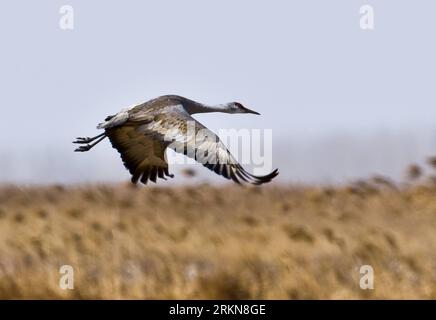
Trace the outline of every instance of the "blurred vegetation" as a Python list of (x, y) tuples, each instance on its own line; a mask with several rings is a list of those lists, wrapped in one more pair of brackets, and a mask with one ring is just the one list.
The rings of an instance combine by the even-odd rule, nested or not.
[[(230, 185), (219, 187), (204, 185), (166, 188), (154, 187), (134, 187), (128, 184), (108, 185), (28, 187), (0, 186), (0, 298), (4, 298), (153, 299), (254, 299), (319, 299), (436, 298), (436, 182), (423, 174), (423, 170), (410, 167), (407, 173), (410, 181), (399, 185), (380, 175), (341, 186), (289, 186), (241, 187)], [(359, 289), (359, 267), (365, 264), (373, 265), (375, 273), (375, 290)], [(61, 290), (59, 286), (59, 267), (66, 264), (72, 265), (75, 271), (74, 290)]]

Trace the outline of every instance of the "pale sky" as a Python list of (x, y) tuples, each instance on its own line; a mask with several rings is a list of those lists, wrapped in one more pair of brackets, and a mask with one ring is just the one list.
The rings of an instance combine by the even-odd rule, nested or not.
[[(71, 142), (77, 136), (90, 136), (98, 133), (95, 124), (124, 107), (164, 94), (178, 94), (209, 104), (238, 101), (262, 114), (262, 116), (215, 114), (197, 116), (201, 122), (216, 132), (221, 128), (264, 128), (273, 130), (273, 165), (280, 168), (282, 182), (337, 181), (375, 172), (395, 176), (411, 161), (419, 161), (436, 150), (436, 110), (435, 106), (436, 54), (434, 38), (436, 5), (435, 1), (359, 1), (343, 0), (257, 1), (249, 0), (229, 1), (87, 1), (83, 0), (35, 2), (37, 1), (3, 1), (0, 5), (0, 32), (1, 36), (0, 87), (2, 123), (0, 127), (1, 165), (0, 182), (32, 183), (117, 181), (129, 178), (115, 150), (106, 141), (87, 154), (75, 154)], [(365, 4), (373, 5), (375, 15), (375, 29), (370, 31), (361, 30), (359, 8)], [(74, 8), (74, 30), (59, 29), (60, 7), (67, 4)], [(199, 173), (210, 174), (206, 169), (198, 167)]]

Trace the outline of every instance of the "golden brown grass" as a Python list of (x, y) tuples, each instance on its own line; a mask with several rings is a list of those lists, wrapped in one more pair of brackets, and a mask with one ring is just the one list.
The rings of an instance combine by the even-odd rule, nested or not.
[[(270, 186), (259, 188), (242, 188), (235, 186), (214, 187), (208, 186), (166, 188), (150, 187), (135, 188), (127, 185), (67, 187), (59, 186), (22, 188), (14, 186), (0, 187), (0, 298), (141, 298), (248, 299), (387, 298), (436, 298), (436, 186), (429, 184), (399, 188), (380, 176), (368, 181), (360, 181), (349, 186), (339, 187)], [(364, 264), (372, 265), (375, 272), (375, 290), (359, 289), (359, 267)], [(74, 290), (61, 290), (59, 286), (59, 267), (66, 264), (73, 265), (75, 273)]]

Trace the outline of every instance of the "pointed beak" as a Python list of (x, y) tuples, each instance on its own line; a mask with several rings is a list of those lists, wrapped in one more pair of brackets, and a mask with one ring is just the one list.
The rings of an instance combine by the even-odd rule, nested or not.
[(245, 108), (245, 113), (249, 113), (259, 115), (261, 114), (257, 112), (249, 109), (247, 108)]

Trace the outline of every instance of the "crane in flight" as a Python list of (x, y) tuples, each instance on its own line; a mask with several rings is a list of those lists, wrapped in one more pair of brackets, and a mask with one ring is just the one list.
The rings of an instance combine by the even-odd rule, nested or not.
[[(144, 184), (149, 181), (156, 182), (157, 178), (165, 179), (173, 176), (168, 169), (168, 164), (165, 158), (165, 149), (170, 148), (195, 160), (216, 173), (237, 183), (245, 182), (257, 185), (269, 182), (278, 175), (278, 168), (265, 176), (257, 176), (249, 173), (240, 165), (221, 141), (218, 136), (190, 116), (196, 113), (219, 112), (232, 114), (243, 113), (260, 114), (252, 110), (245, 108), (242, 104), (235, 102), (210, 106), (176, 95), (166, 95), (151, 100), (133, 107), (124, 109), (114, 115), (108, 116), (105, 121), (97, 126), (98, 129), (105, 129), (103, 133), (91, 138), (78, 138), (72, 143), (81, 144), (75, 151), (80, 152), (88, 151), (108, 136), (113, 147), (120, 153), (123, 163), (132, 176), (131, 181), (135, 184), (139, 181)], [(193, 124), (193, 130), (190, 130), (190, 124)]]

